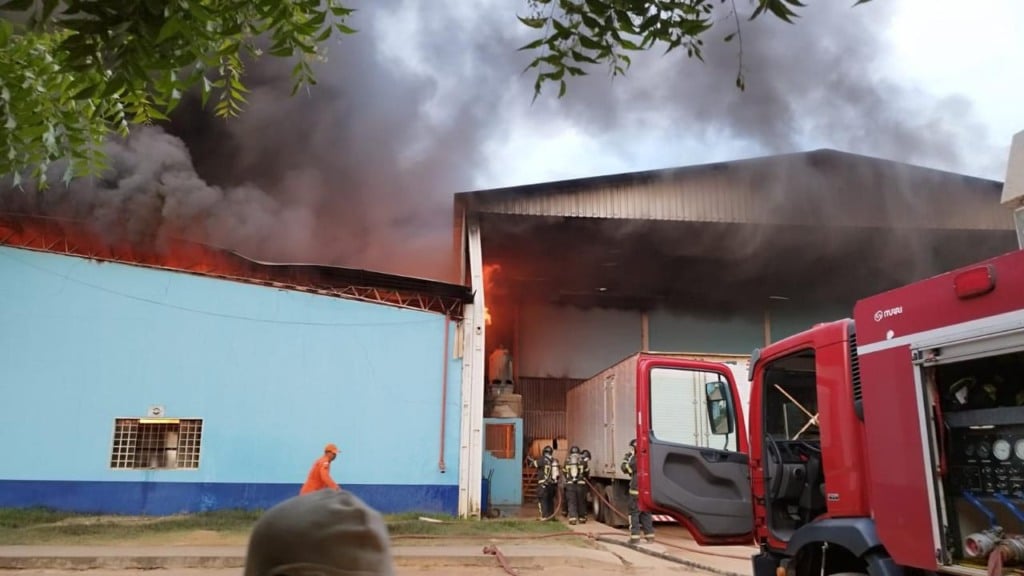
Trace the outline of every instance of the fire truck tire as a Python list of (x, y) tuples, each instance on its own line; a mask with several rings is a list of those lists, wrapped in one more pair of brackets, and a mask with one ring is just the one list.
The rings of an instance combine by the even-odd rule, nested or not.
[[(594, 518), (597, 522), (607, 524), (605, 514), (606, 516), (606, 505), (595, 495), (591, 493), (591, 499), (592, 513)], [(594, 484), (596, 490), (601, 490), (602, 486), (599, 484)]]
[[(621, 518), (620, 515), (606, 506), (605, 511), (607, 520), (605, 523), (613, 528), (628, 527), (628, 518)], [(620, 511), (624, 512), (628, 509), (620, 503), (624, 500), (616, 496), (615, 484), (605, 487), (605, 495), (608, 501), (617, 507)]]

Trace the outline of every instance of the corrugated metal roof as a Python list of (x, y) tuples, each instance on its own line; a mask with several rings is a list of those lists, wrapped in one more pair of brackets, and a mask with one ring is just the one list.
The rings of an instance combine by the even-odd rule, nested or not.
[(461, 316), (461, 304), (472, 299), (472, 290), (466, 286), (372, 271), (319, 265), (263, 262), (251, 259), (241, 254), (197, 242), (174, 238), (164, 238), (151, 246), (135, 246), (108, 241), (87, 223), (83, 222), (24, 214), (0, 213), (0, 245), (173, 271), (340, 297), (354, 298), (444, 313), (454, 317)]
[(832, 150), (816, 151), (662, 170), (622, 174), (457, 194), (456, 201), (472, 211), (512, 215), (794, 225), (999, 230), (1014, 228), (1009, 211), (999, 203), (1002, 183), (973, 177)]

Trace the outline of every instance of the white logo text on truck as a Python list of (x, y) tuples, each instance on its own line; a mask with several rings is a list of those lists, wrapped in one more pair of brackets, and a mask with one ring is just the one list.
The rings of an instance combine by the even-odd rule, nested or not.
[(894, 317), (899, 315), (903, 313), (902, 306), (898, 306), (884, 310), (879, 310), (874, 313), (874, 319), (877, 323), (884, 319)]

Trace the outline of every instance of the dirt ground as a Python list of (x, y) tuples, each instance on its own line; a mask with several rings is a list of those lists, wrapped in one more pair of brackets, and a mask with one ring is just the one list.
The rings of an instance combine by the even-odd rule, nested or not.
[[(522, 576), (585, 576), (589, 575), (608, 576), (629, 574), (633, 575), (678, 574), (682, 575), (687, 574), (706, 576), (706, 573), (678, 569), (625, 567), (596, 567), (590, 565), (586, 567), (573, 567), (559, 566), (546, 569), (521, 569), (516, 572)], [(454, 568), (450, 567), (432, 568), (404, 568), (397, 568), (396, 576), (493, 576), (508, 575), (500, 568)], [(40, 570), (22, 570), (12, 571), (0, 570), (0, 576), (125, 576), (138, 573), (131, 570), (118, 571), (102, 570), (74, 571)], [(241, 576), (241, 570), (235, 569), (209, 570), (161, 570), (145, 571), (151, 576), (158, 576), (162, 574), (177, 576)]]

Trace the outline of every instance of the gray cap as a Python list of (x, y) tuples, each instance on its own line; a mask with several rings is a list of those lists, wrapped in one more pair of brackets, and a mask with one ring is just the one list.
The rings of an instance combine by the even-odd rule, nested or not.
[(298, 575), (305, 574), (331, 574), (339, 576), (394, 576), (394, 571), (387, 528), (381, 515), (350, 492), (325, 489), (291, 498), (271, 508), (257, 522), (250, 537), (244, 574), (250, 576)]

